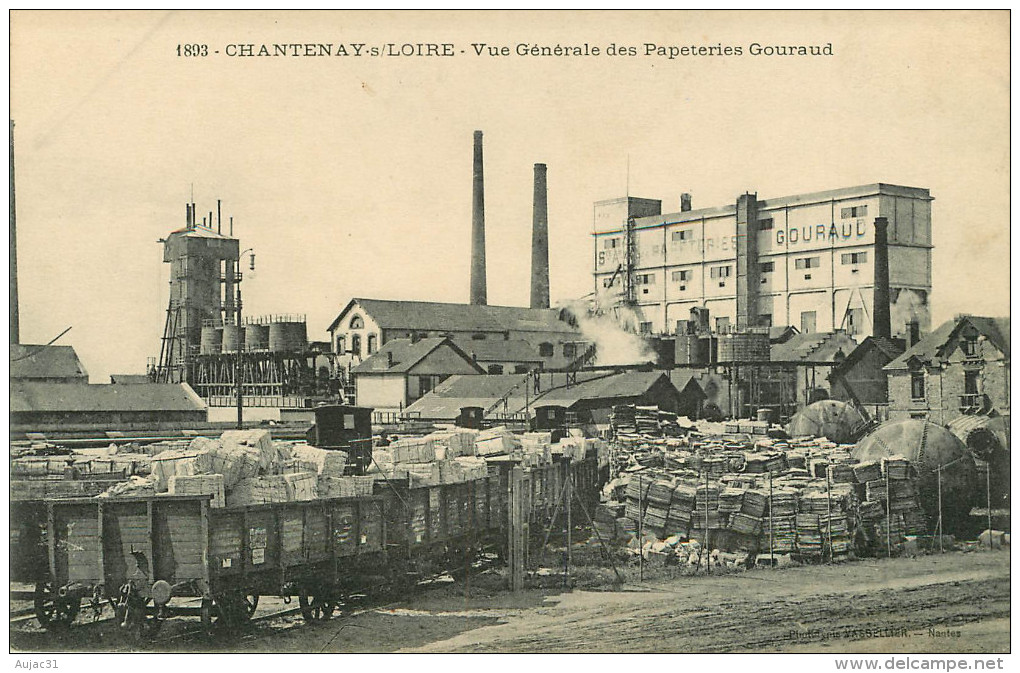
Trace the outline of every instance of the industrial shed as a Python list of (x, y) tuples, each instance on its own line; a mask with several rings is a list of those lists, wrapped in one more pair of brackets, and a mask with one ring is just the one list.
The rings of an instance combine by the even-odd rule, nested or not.
[(478, 407), (490, 411), (489, 419), (532, 417), (536, 406), (559, 406), (599, 422), (604, 422), (613, 406), (623, 404), (655, 406), (673, 412), (699, 403), (705, 397), (694, 378), (686, 382), (681, 393), (662, 371), (589, 371), (576, 373), (547, 372), (525, 375), (455, 376), (408, 408), (407, 412), (428, 420), (453, 422), (464, 407)]
[(135, 384), (131, 385), (66, 383), (27, 381), (12, 381), (10, 402), (12, 430), (130, 429), (134, 427), (157, 428), (172, 428), (207, 422), (207, 406), (188, 384)]
[(71, 345), (44, 345), (10, 344), (10, 380), (15, 381), (33, 381), (63, 383), (88, 383), (88, 373)]

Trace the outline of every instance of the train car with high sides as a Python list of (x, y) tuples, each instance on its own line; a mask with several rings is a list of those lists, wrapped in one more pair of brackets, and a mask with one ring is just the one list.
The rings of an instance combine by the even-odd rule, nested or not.
[[(199, 616), (204, 628), (241, 626), (253, 616), (261, 596), (297, 597), (302, 615), (309, 621), (328, 619), (343, 599), (377, 583), (405, 589), (432, 571), (467, 569), (481, 551), (503, 554), (507, 537), (507, 501), (509, 474), (517, 462), (492, 460), (486, 477), (458, 483), (420, 485), (406, 479), (376, 479), (373, 495), (213, 508), (210, 496), (94, 497), (12, 502), (11, 519), (12, 582), (34, 585), (33, 591), (11, 597), (32, 599), (39, 624), (49, 629), (67, 628), (83, 608), (98, 617), (106, 605), (112, 607), (120, 626), (136, 636), (155, 633), (166, 618), (182, 615)], [(525, 495), (529, 522), (543, 522), (562, 504), (563, 487), (572, 472), (576, 498), (588, 509), (597, 502), (601, 477), (595, 451), (580, 461), (558, 461), (526, 470)]]

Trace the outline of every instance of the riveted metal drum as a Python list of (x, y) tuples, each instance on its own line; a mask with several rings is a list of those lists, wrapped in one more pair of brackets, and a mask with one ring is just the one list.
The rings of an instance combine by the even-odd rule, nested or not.
[(269, 326), (268, 345), (271, 352), (302, 352), (307, 350), (307, 324), (303, 321), (280, 321), (272, 322)]
[(245, 326), (244, 336), (245, 340), (245, 350), (250, 351), (264, 351), (269, 349), (269, 325), (257, 324), (250, 324)]
[(222, 328), (214, 326), (203, 326), (201, 331), (200, 350), (200, 355), (213, 355), (222, 352)]
[(222, 346), (222, 352), (227, 353), (235, 353), (241, 350), (242, 340), (242, 327), (235, 325), (226, 325), (223, 327)]

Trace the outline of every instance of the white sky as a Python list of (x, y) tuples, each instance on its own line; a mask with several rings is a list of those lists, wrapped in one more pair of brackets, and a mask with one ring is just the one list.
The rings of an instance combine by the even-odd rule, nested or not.
[[(746, 189), (766, 198), (875, 182), (927, 187), (933, 195), (934, 265), (933, 324), (963, 312), (1003, 315), (1009, 312), (1009, 14), (1002, 11), (981, 13), (474, 13), (110, 13), (13, 12), (11, 31), (11, 116), (15, 121), (22, 342), (45, 343), (70, 324), (74, 328), (57, 343), (72, 343), (97, 383), (111, 373), (143, 371), (146, 357), (158, 354), (165, 313), (168, 271), (155, 240), (182, 226), (192, 184), (200, 218), (221, 198), (243, 245), (257, 250), (257, 271), (244, 280), (245, 313), (307, 313), (312, 339), (326, 339), (325, 328), (351, 296), (466, 302), (468, 295), (472, 131), (484, 130), (489, 303), (528, 304), (533, 163), (548, 163), (552, 300), (576, 298), (590, 292), (592, 202), (624, 195), (629, 154), (631, 195), (663, 199), (666, 211), (677, 210), (680, 191), (693, 192), (695, 208), (728, 204)], [(454, 58), (229, 58), (222, 53), (229, 43), (400, 42), (453, 42), (458, 53)], [(561, 58), (473, 56), (470, 43), (633, 45), (636, 57)], [(740, 45), (743, 57), (644, 57), (644, 45)], [(752, 57), (746, 51), (750, 44), (833, 44), (833, 57)], [(220, 55), (178, 59), (176, 45), (204, 42)]]

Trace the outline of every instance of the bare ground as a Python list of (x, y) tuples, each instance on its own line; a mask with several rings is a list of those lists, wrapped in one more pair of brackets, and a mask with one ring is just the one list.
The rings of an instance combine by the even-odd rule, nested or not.
[[(306, 625), (295, 614), (257, 622), (242, 633), (211, 638), (186, 634), (187, 620), (171, 620), (164, 633), (171, 639), (139, 648), (150, 651), (343, 652), (781, 652), (1003, 653), (1009, 651), (1009, 550), (887, 559), (872, 559), (835, 565), (752, 570), (728, 575), (665, 578), (626, 584), (616, 590), (580, 590), (550, 595), (550, 590), (533, 589), (514, 595), (502, 588), (502, 578), (492, 573), (472, 578), (469, 588), (461, 582), (435, 587), (388, 606), (350, 611), (328, 622)], [(86, 625), (58, 638), (28, 626), (11, 629), (11, 649), (23, 651), (109, 650), (125, 648), (107, 626)], [(281, 604), (265, 598), (260, 610), (279, 608)]]

